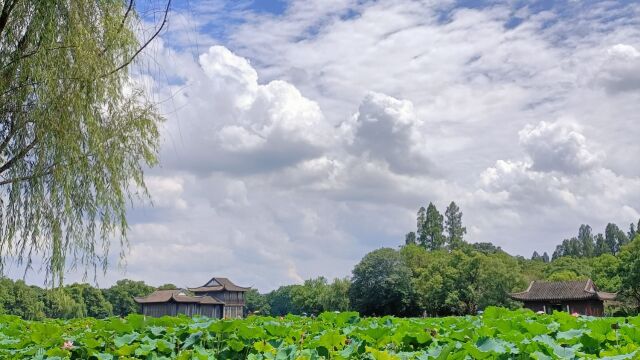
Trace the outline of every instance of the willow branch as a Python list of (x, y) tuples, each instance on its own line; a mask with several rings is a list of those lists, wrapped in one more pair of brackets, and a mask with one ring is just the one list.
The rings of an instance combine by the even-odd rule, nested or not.
[(160, 33), (166, 24), (168, 19), (168, 15), (170, 10), (171, 0), (168, 0), (164, 13), (163, 21), (159, 27), (151, 37), (139, 48), (137, 50), (129, 59), (122, 64), (116, 68), (105, 74), (100, 77), (104, 77), (103, 78), (111, 75), (121, 70), (126, 67), (146, 48)]
[(4, 5), (0, 14), (0, 34), (1, 34), (6, 26), (7, 23), (11, 12), (17, 3), (17, 0), (11, 1), (7, 0)]
[(37, 143), (37, 138), (24, 148), (19, 151), (14, 157), (9, 160), (3, 165), (0, 168), (0, 174), (11, 168), (11, 167), (15, 165), (15, 163), (25, 157), (31, 149), (33, 149)]

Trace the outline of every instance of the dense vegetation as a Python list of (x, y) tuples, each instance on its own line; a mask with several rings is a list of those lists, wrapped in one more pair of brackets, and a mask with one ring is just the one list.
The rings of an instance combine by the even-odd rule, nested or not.
[[(134, 300), (134, 296), (145, 296), (157, 289), (140, 281), (121, 280), (111, 287), (106, 289), (99, 289), (86, 284), (74, 284), (52, 289), (45, 289), (35, 286), (29, 286), (20, 280), (15, 282), (4, 277), (0, 282), (0, 314), (7, 314), (16, 315), (28, 320), (39, 320), (45, 318), (59, 318), (64, 319), (88, 317), (103, 318), (114, 315), (119, 316), (124, 316), (137, 311), (138, 307)], [(176, 288), (171, 283), (159, 288)]]
[(125, 319), (113, 318), (102, 320), (89, 318), (63, 321), (51, 320), (32, 322), (9, 316), (0, 316), (0, 357), (4, 359), (170, 359), (382, 359), (388, 360), (403, 359), (587, 359), (594, 358), (627, 359), (636, 358), (640, 344), (640, 318), (598, 318), (574, 317), (568, 314), (537, 315), (527, 310), (511, 311), (501, 308), (490, 307), (480, 316), (410, 319), (389, 317), (360, 318), (356, 312), (324, 313), (316, 318), (289, 316), (278, 319), (270, 317), (252, 317), (240, 320), (216, 320), (205, 318), (145, 318), (139, 315), (131, 315)]
[[(418, 211), (418, 231), (407, 234), (405, 244), (398, 249), (384, 248), (369, 252), (354, 268), (351, 277), (330, 281), (323, 277), (306, 280), (303, 284), (287, 285), (265, 294), (252, 290), (246, 294), (247, 312), (277, 316), (289, 314), (317, 314), (327, 311), (344, 311), (355, 310), (364, 315), (437, 316), (474, 314), (488, 306), (502, 306), (515, 309), (519, 305), (508, 298), (507, 293), (524, 289), (529, 281), (537, 279), (564, 280), (591, 278), (602, 291), (620, 292), (622, 305), (606, 309), (609, 314), (636, 314), (640, 303), (640, 238), (634, 225), (624, 237), (613, 225), (606, 226), (610, 235), (603, 235), (605, 243), (612, 244), (615, 238), (617, 245), (605, 247), (616, 251), (605, 251), (597, 256), (584, 250), (597, 243), (598, 235), (592, 237), (589, 225), (580, 226), (577, 239), (582, 246), (575, 246), (575, 241), (563, 241), (553, 258), (535, 253), (531, 259), (510, 255), (489, 243), (467, 243), (464, 238), (466, 231), (462, 224), (462, 212), (453, 202), (442, 217), (433, 204)], [(124, 316), (137, 311), (133, 296), (144, 296), (156, 289), (140, 281), (121, 280), (108, 289), (98, 289), (86, 284), (73, 284), (61, 288), (47, 289), (27, 285), (23, 282), (0, 278), (0, 313), (17, 315), (26, 319), (61, 318)], [(176, 288), (170, 283), (159, 288)]]
[(608, 313), (636, 314), (640, 302), (640, 225), (631, 224), (626, 233), (613, 223), (607, 224), (604, 234), (593, 234), (590, 225), (580, 225), (576, 237), (562, 241), (551, 257), (544, 251), (541, 256), (536, 250), (530, 260), (520, 256), (512, 256), (490, 243), (469, 243), (465, 241), (466, 229), (463, 225), (461, 209), (452, 201), (443, 216), (433, 203), (417, 211), (417, 229), (405, 235), (405, 244), (398, 249), (386, 248), (375, 250), (365, 256), (355, 267), (351, 279), (337, 279), (330, 283), (322, 277), (305, 281), (303, 285), (288, 285), (264, 295), (253, 292), (248, 299), (249, 310), (273, 315), (294, 314), (314, 314), (324, 311), (351, 309), (367, 315), (395, 315), (399, 316), (476, 314), (477, 310), (490, 306), (518, 307), (507, 296), (508, 292), (523, 290), (531, 280), (547, 280), (554, 281), (592, 278), (601, 291), (620, 292), (621, 305), (615, 308), (607, 308)]
[[(139, 37), (144, 32), (133, 1), (111, 0), (38, 1), (2, 0), (0, 4), (0, 197), (0, 266), (15, 260), (29, 268), (33, 258), (41, 259), (50, 281), (61, 282), (66, 264), (94, 271), (107, 265), (109, 243), (114, 240), (126, 245), (127, 220), (126, 213), (129, 201), (145, 192), (144, 169), (156, 164), (159, 145), (159, 125), (162, 119), (154, 104), (131, 78), (129, 68), (149, 41), (140, 44)], [(166, 23), (167, 6), (164, 19), (154, 37)]]

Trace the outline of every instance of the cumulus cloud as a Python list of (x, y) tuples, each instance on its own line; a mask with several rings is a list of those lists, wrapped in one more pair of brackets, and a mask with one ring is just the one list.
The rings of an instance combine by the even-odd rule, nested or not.
[(602, 66), (597, 78), (607, 91), (614, 94), (618, 93), (631, 92), (640, 90), (640, 51), (634, 46), (627, 44), (618, 44), (607, 49), (607, 55)]
[(535, 125), (528, 125), (518, 133), (520, 143), (532, 160), (532, 169), (540, 171), (556, 171), (570, 173), (579, 173), (593, 168), (599, 164), (602, 155), (589, 148), (586, 138), (579, 131), (579, 127), (573, 123), (551, 122), (542, 121)]
[[(292, 85), (283, 81), (272, 81), (266, 84), (259, 84), (257, 73), (248, 60), (234, 54), (224, 46), (214, 46), (199, 57), (200, 73), (191, 74), (186, 81), (185, 90), (176, 94), (172, 107), (188, 107), (179, 123), (171, 124), (167, 133), (172, 137), (179, 135), (180, 139), (173, 140), (171, 147), (166, 148), (166, 158), (178, 167), (205, 175), (213, 171), (240, 173), (266, 172), (293, 165), (301, 161), (318, 156), (333, 140), (332, 127), (328, 125), (321, 110), (315, 102), (306, 98)], [(189, 154), (189, 158), (176, 158), (174, 153)]]
[[(131, 249), (126, 276), (158, 284), (197, 285), (214, 274), (229, 276), (242, 285), (254, 285), (263, 291), (314, 276), (346, 276), (366, 252), (382, 246), (396, 247), (415, 226), (415, 210), (432, 200), (441, 211), (453, 199), (462, 207), (469, 241), (490, 241), (515, 254), (528, 255), (534, 250), (551, 252), (560, 239), (571, 236), (582, 222), (599, 229), (612, 220), (622, 225), (638, 219), (640, 199), (640, 171), (633, 156), (640, 152), (638, 126), (640, 116), (638, 56), (640, 35), (638, 4), (554, 2), (543, 11), (516, 2), (466, 8), (452, 2), (334, 0), (328, 5), (321, 1), (293, 1), (282, 15), (255, 13), (234, 3), (239, 12), (219, 17), (228, 7), (195, 2), (193, 13), (181, 11), (178, 27), (152, 46), (161, 72), (139, 76), (149, 83), (168, 120), (164, 126), (160, 168), (150, 170), (149, 185), (156, 208), (135, 208), (131, 213)], [(109, 282), (123, 275), (109, 272)]]
[(352, 145), (355, 152), (368, 158), (385, 162), (393, 172), (405, 173), (428, 172), (432, 166), (426, 154), (427, 141), (424, 135), (423, 123), (415, 113), (413, 105), (410, 101), (397, 99), (383, 94), (371, 92), (367, 94), (359, 107), (358, 113), (354, 115), (352, 125)]
[[(555, 229), (564, 227), (567, 222), (596, 224), (602, 222), (615, 221), (610, 219), (624, 219), (624, 221), (633, 221), (634, 215), (639, 209), (636, 204), (640, 201), (640, 178), (622, 176), (607, 168), (599, 159), (599, 155), (587, 147), (589, 141), (578, 131), (579, 127), (575, 124), (559, 122), (549, 123), (543, 121), (535, 125), (528, 125), (519, 132), (520, 143), (529, 158), (521, 160), (499, 160), (480, 174), (479, 189), (472, 196), (472, 201), (491, 207), (494, 212), (508, 215), (509, 224), (492, 224), (502, 226), (540, 226), (545, 228), (536, 231), (553, 234)], [(557, 240), (552, 241), (544, 239), (552, 246)]]

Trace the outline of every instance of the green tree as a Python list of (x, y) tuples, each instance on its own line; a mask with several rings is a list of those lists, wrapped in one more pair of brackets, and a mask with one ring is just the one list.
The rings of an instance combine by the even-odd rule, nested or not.
[(20, 280), (13, 282), (7, 279), (3, 279), (3, 286), (7, 286), (11, 289), (10, 296), (4, 305), (5, 311), (9, 314), (16, 315), (28, 320), (40, 320), (45, 317), (44, 308), (44, 304), (39, 298), (37, 290), (25, 284), (25, 281)]
[(584, 276), (580, 276), (573, 271), (569, 270), (562, 270), (554, 272), (548, 276), (546, 280), (551, 281), (568, 281), (584, 279)]
[(431, 252), (429, 259), (417, 272), (418, 275), (414, 278), (414, 287), (420, 308), (432, 315), (453, 315), (474, 314), (479, 310), (491, 305), (512, 307), (516, 304), (508, 298), (508, 293), (524, 286), (525, 280), (520, 272), (518, 261), (506, 253), (485, 254), (474, 250), (468, 251), (461, 251), (457, 250), (450, 253), (439, 251)]
[(146, 296), (155, 290), (153, 287), (146, 284), (142, 281), (135, 281), (127, 279), (116, 281), (116, 284), (107, 289), (103, 290), (104, 298), (111, 304), (112, 308), (113, 314), (119, 316), (125, 316), (131, 313), (137, 313), (139, 305), (134, 301), (134, 297)]
[(608, 253), (611, 253), (608, 249), (604, 236), (600, 233), (598, 233), (595, 237), (595, 246), (594, 255), (597, 256)]
[(66, 261), (70, 261), (87, 269), (107, 265), (109, 242), (114, 238), (126, 242), (126, 205), (130, 198), (144, 192), (143, 168), (155, 164), (159, 138), (158, 125), (161, 120), (153, 105), (130, 79), (128, 67), (147, 43), (140, 45), (137, 39), (135, 8), (120, 0), (29, 1), (5, 0), (0, 2), (0, 186), (3, 200), (0, 205), (0, 247), (3, 251), (1, 260), (11, 257), (30, 263), (32, 254), (47, 259), (46, 271), (61, 283)]
[(112, 315), (112, 306), (105, 298), (100, 290), (87, 284), (81, 284), (75, 283), (64, 288), (64, 289), (75, 302), (79, 304), (80, 309), (79, 313), (82, 313), (82, 317), (104, 318)]
[(416, 232), (410, 232), (405, 235), (405, 245), (417, 244)]
[(607, 251), (612, 254), (616, 255), (619, 251), (622, 246), (629, 242), (629, 240), (624, 232), (615, 224), (610, 223), (606, 225), (605, 234), (605, 243), (607, 247)]
[(417, 220), (416, 218), (417, 226), (417, 243), (423, 246), (427, 243), (427, 238), (428, 234), (426, 233), (426, 229), (425, 225), (426, 221), (426, 210), (424, 207), (420, 207), (417, 213)]
[(83, 316), (82, 310), (83, 312), (82, 306), (75, 301), (64, 289), (58, 288), (46, 290), (43, 297), (44, 311), (47, 318), (60, 318), (65, 319), (78, 318)]
[(300, 314), (301, 312), (299, 308), (297, 308), (293, 301), (292, 296), (292, 292), (301, 285), (290, 285), (286, 286), (282, 286), (266, 295), (269, 304), (270, 310), (271, 315), (276, 316), (280, 316), (290, 314)]
[(444, 246), (445, 238), (443, 234), (444, 226), (443, 224), (444, 218), (439, 212), (433, 203), (429, 203), (426, 211), (425, 220), (421, 229), (420, 244), (421, 245), (430, 250), (435, 250), (440, 249)]
[(249, 313), (256, 313), (262, 315), (268, 315), (270, 312), (270, 308), (267, 295), (260, 294), (257, 289), (251, 289), (245, 293), (245, 301), (246, 311)]
[(303, 285), (297, 287), (292, 290), (291, 294), (293, 302), (297, 308), (304, 313), (311, 314), (318, 314), (324, 311), (322, 300), (325, 296), (327, 289), (327, 280), (323, 277), (319, 277), (314, 279), (305, 280)]
[(351, 306), (362, 314), (367, 315), (406, 315), (412, 312), (412, 305), (411, 271), (404, 262), (398, 251), (390, 248), (382, 248), (368, 253), (353, 269), (352, 283), (349, 292)]
[(452, 201), (447, 208), (445, 212), (445, 220), (446, 240), (450, 248), (458, 248), (464, 241), (464, 236), (466, 233), (466, 227), (462, 227), (462, 213), (456, 203)]
[(171, 283), (166, 283), (168, 284), (164, 284), (156, 288), (156, 290), (172, 290), (177, 289), (179, 288), (175, 285)]
[(591, 271), (591, 278), (597, 286), (599, 290), (610, 292), (617, 292), (621, 284), (621, 275), (618, 271), (620, 266), (620, 259), (610, 254), (603, 254), (603, 255), (593, 258), (590, 263)]
[(636, 235), (636, 238), (630, 243), (622, 248), (619, 257), (620, 260), (618, 270), (618, 274), (620, 274), (620, 296), (630, 299), (637, 311), (640, 311), (640, 235)]
[[(546, 266), (544, 270), (544, 275), (547, 280), (556, 280), (556, 281), (586, 278), (590, 277), (592, 269), (591, 268), (588, 259), (569, 256), (565, 256), (553, 261)], [(567, 278), (570, 272), (576, 275), (570, 278)], [(562, 273), (559, 275), (553, 275), (556, 273)]]
[(542, 256), (542, 260), (544, 263), (548, 263), (550, 262), (550, 258), (547, 252), (544, 252)]
[(324, 311), (347, 311), (351, 309), (350, 304), (349, 293), (351, 282), (348, 278), (335, 278), (332, 283), (328, 284), (327, 288), (323, 295), (321, 301)]
[(594, 237), (592, 233), (592, 228), (588, 225), (582, 224), (578, 231), (578, 238), (577, 238), (581, 245), (581, 255), (587, 257), (591, 257), (595, 255), (595, 248)]

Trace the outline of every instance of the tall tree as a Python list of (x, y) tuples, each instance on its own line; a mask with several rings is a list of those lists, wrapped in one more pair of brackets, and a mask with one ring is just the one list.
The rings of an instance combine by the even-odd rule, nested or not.
[(595, 247), (594, 238), (592, 232), (592, 228), (588, 225), (582, 224), (578, 231), (578, 239), (581, 245), (582, 256), (591, 257), (595, 255)]
[(532, 255), (531, 260), (542, 260), (542, 258), (537, 251), (534, 251)]
[(427, 240), (427, 235), (425, 226), (426, 220), (426, 210), (424, 207), (420, 207), (417, 213), (417, 217), (416, 221), (417, 223), (417, 243), (423, 246), (426, 244)]
[(599, 256), (603, 254), (610, 253), (610, 251), (609, 251), (606, 243), (603, 234), (599, 233), (595, 236), (595, 247), (594, 254), (595, 256)]
[(608, 252), (615, 255), (619, 252), (620, 248), (625, 245), (629, 241), (625, 233), (615, 224), (611, 223), (606, 225), (605, 234), (605, 243), (607, 247)]
[(425, 220), (422, 231), (424, 240), (419, 244), (430, 250), (435, 250), (440, 249), (444, 246), (445, 238), (443, 234), (444, 226), (443, 224), (444, 218), (439, 212), (433, 203), (429, 203), (426, 211)]
[(405, 245), (413, 245), (417, 244), (416, 233), (414, 232), (410, 232), (405, 235)]
[[(636, 235), (636, 234), (640, 233), (640, 228), (636, 228), (636, 227), (634, 223), (630, 223), (629, 228), (629, 232), (627, 233), (628, 239), (634, 239)], [(640, 221), (639, 219), (638, 226), (640, 226)]]
[(452, 201), (447, 208), (445, 212), (445, 228), (447, 240), (448, 244), (450, 248), (458, 248), (464, 241), (463, 237), (466, 232), (466, 227), (462, 227), (462, 213), (456, 203)]
[(552, 255), (552, 260), (555, 260), (560, 258), (561, 257), (565, 256), (566, 252), (564, 244), (565, 244), (566, 240), (561, 244), (557, 245)]
[[(38, 1), (0, 0), (0, 189), (2, 200), (0, 204), (0, 265), (9, 257), (24, 261), (29, 267), (32, 255), (46, 259), (46, 273), (61, 282), (65, 264), (83, 265), (85, 269), (106, 266), (109, 241), (114, 238), (126, 242), (126, 205), (130, 198), (144, 192), (143, 168), (147, 165), (155, 165), (158, 146), (158, 125), (161, 119), (153, 105), (130, 79), (128, 67), (148, 42), (141, 45), (137, 39), (136, 25), (141, 23), (137, 18), (133, 1), (111, 0)], [(166, 22), (169, 0), (162, 23), (151, 38), (155, 37)]]
[(542, 256), (542, 261), (545, 263), (549, 263), (550, 261), (550, 260), (549, 256), (547, 252), (544, 252)]

